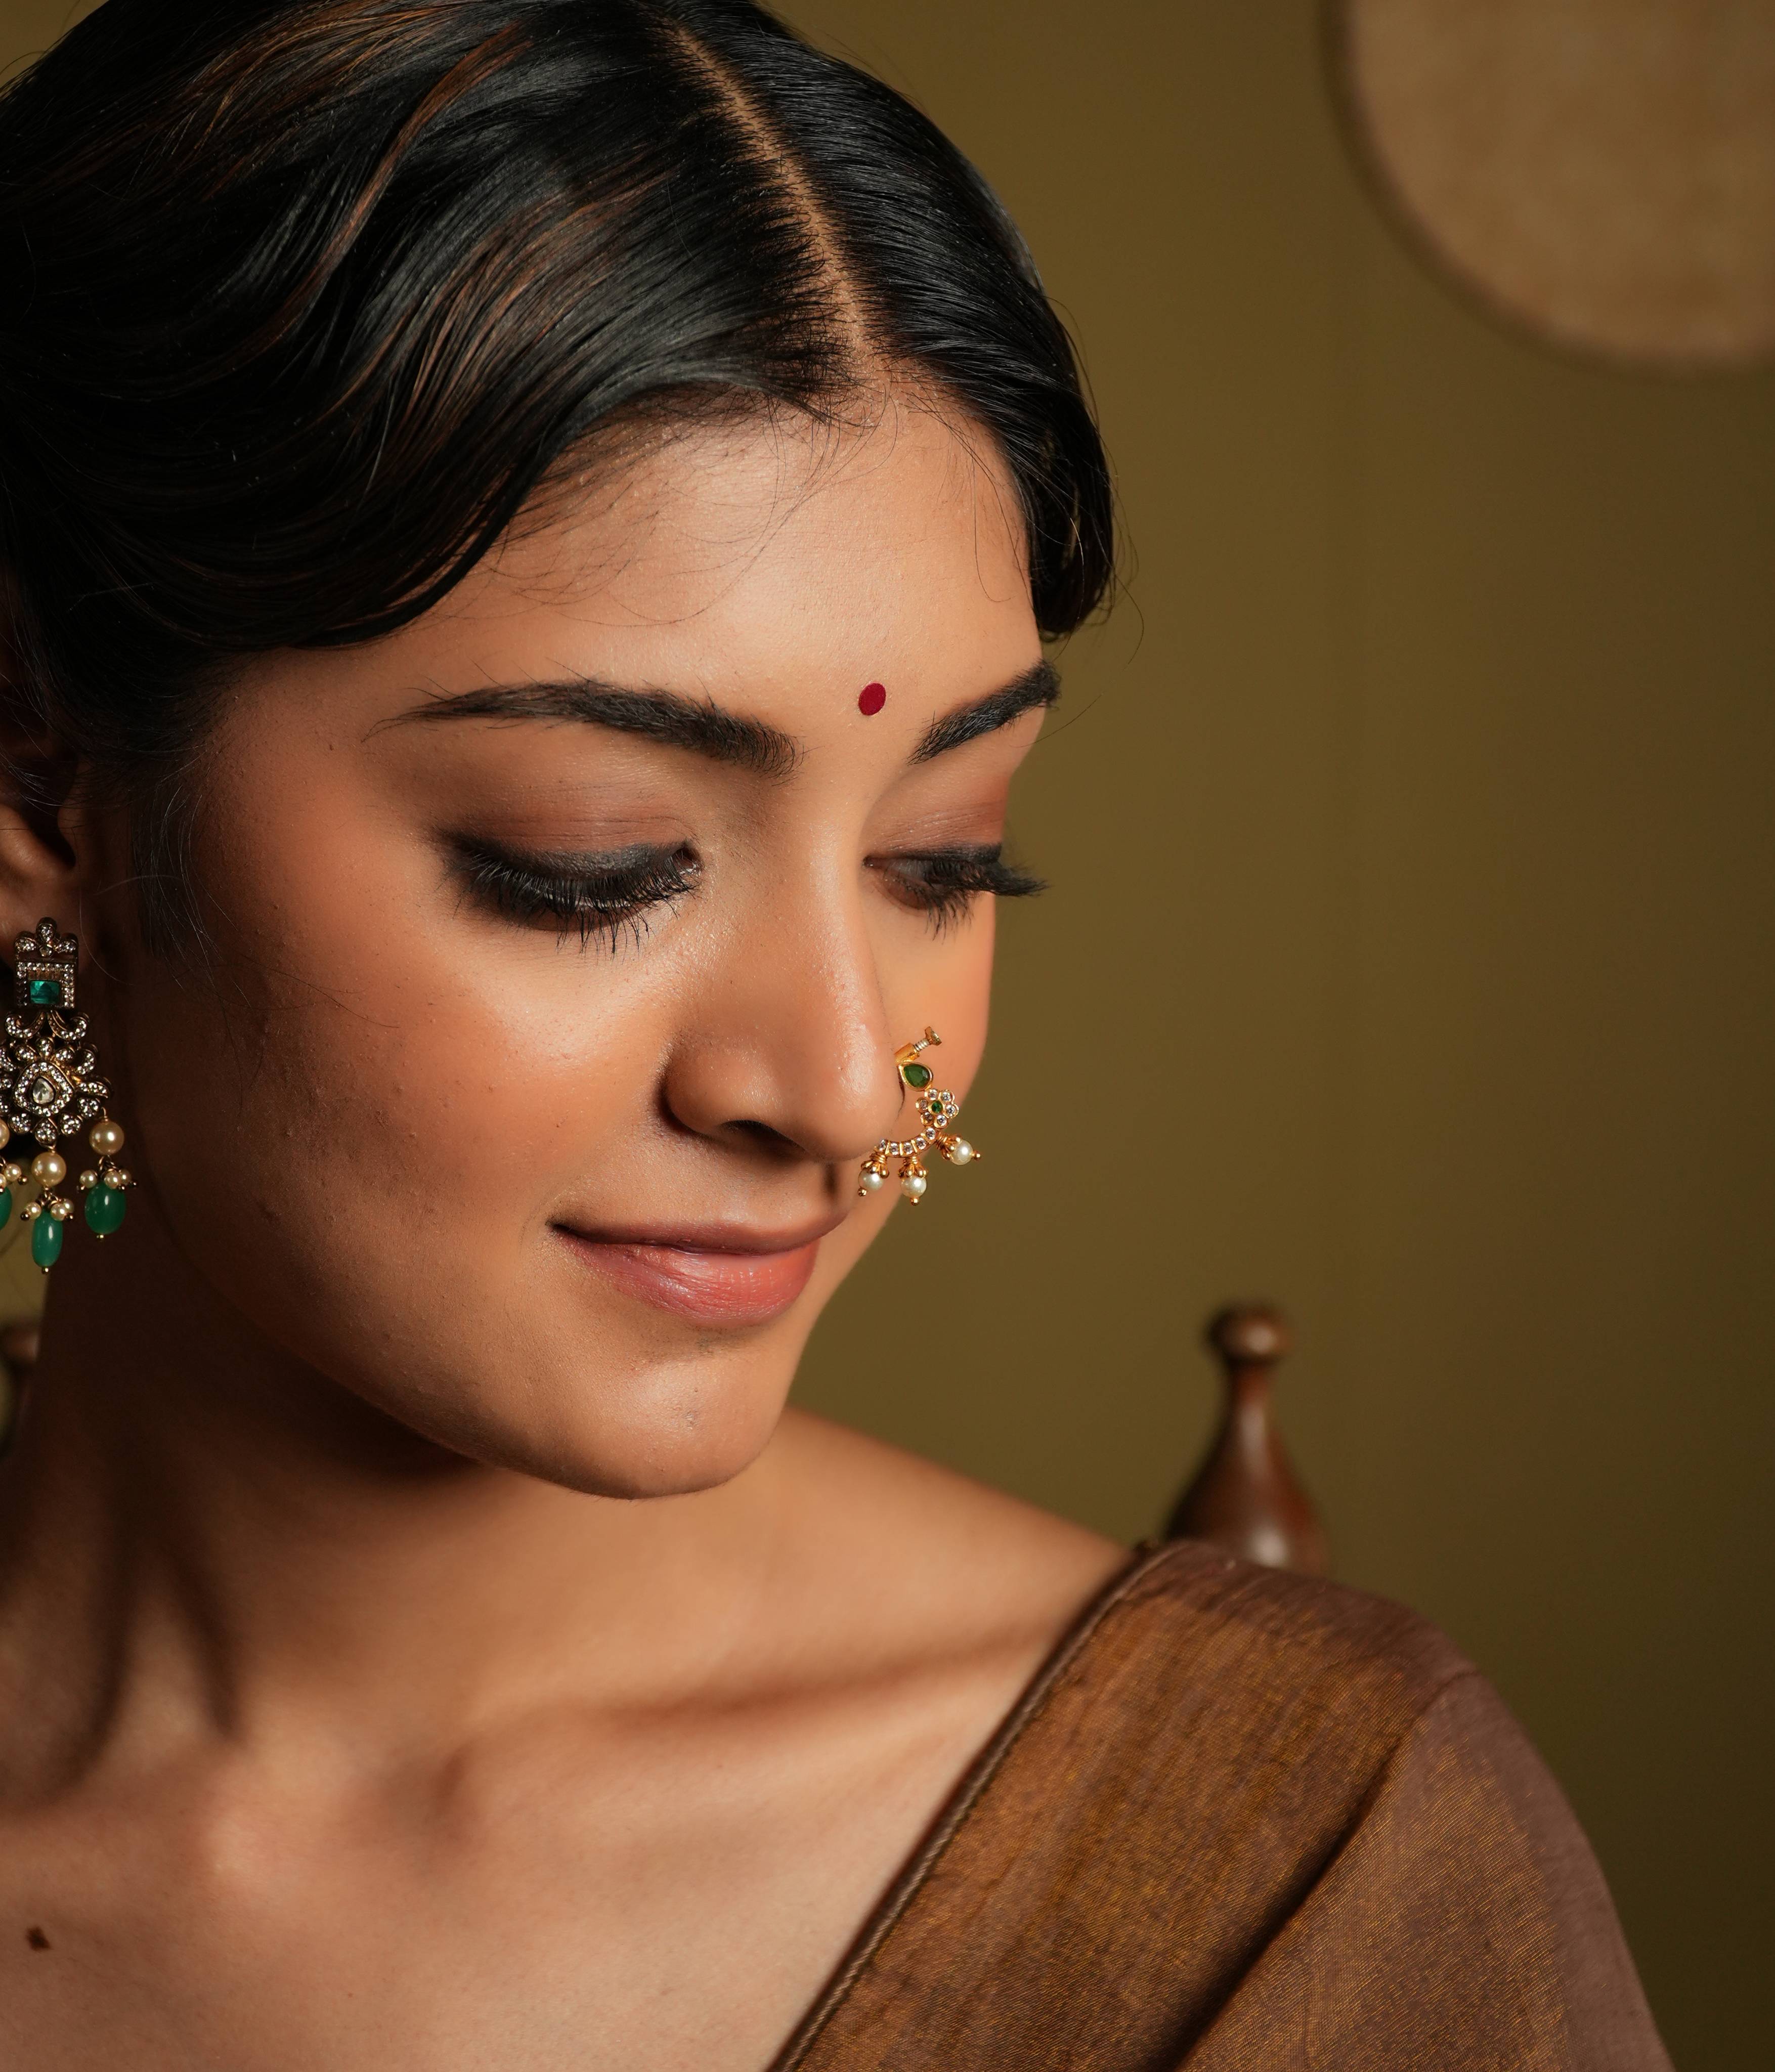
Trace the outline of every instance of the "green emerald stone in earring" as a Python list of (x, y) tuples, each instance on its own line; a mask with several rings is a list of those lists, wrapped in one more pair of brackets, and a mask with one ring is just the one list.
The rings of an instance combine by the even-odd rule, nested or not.
[(902, 1076), (908, 1085), (916, 1090), (922, 1089), (930, 1084), (933, 1076), (931, 1069), (915, 1061), (908, 1063), (902, 1067)]
[(28, 1004), (34, 1007), (54, 1007), (60, 1005), (64, 994), (61, 981), (53, 979), (37, 978), (29, 981), (27, 988)]
[(0, 1186), (0, 1226), (3, 1226), (10, 1218), (12, 1205), (12, 1194), (10, 1188)]
[(48, 1271), (59, 1259), (63, 1247), (64, 1232), (62, 1221), (45, 1214), (35, 1220), (32, 1226), (31, 1252), (34, 1263), (45, 1272)]
[(101, 1238), (117, 1231), (124, 1222), (127, 1207), (126, 1195), (120, 1190), (101, 1182), (88, 1190), (84, 1197), (84, 1218), (88, 1228)]

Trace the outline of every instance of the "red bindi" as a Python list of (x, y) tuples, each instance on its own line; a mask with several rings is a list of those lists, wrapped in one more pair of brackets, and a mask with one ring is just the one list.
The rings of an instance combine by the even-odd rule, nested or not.
[(886, 701), (886, 692), (884, 685), (878, 682), (872, 682), (865, 687), (858, 698), (858, 709), (866, 716), (872, 716), (881, 710)]

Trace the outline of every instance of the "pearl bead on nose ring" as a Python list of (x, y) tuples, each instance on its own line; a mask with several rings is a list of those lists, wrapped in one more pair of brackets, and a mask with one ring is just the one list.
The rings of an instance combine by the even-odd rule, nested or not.
[(880, 1192), (887, 1180), (890, 1159), (900, 1159), (900, 1190), (903, 1197), (916, 1206), (926, 1193), (929, 1179), (922, 1154), (934, 1145), (947, 1162), (959, 1166), (974, 1161), (980, 1155), (972, 1145), (951, 1128), (960, 1104), (947, 1089), (935, 1087), (931, 1067), (920, 1061), (920, 1052), (940, 1045), (941, 1038), (928, 1025), (922, 1038), (901, 1046), (895, 1053), (895, 1063), (903, 1087), (914, 1095), (919, 1126), (913, 1136), (903, 1140), (882, 1139), (873, 1153), (861, 1165), (858, 1193), (864, 1197)]

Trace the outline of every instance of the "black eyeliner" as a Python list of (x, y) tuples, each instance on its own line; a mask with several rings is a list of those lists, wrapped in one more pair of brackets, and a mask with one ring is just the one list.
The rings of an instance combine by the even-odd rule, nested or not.
[(929, 914), (939, 931), (964, 916), (972, 899), (983, 894), (1001, 898), (1036, 896), (1046, 889), (1045, 880), (1004, 860), (1001, 845), (955, 845), (939, 849), (897, 853), (870, 860), (872, 866), (890, 882), (901, 902)]
[(577, 931), (583, 944), (603, 935), (614, 950), (626, 932), (637, 943), (647, 931), (647, 912), (691, 890), (701, 871), (692, 853), (684, 845), (636, 844), (616, 851), (590, 853), (518, 849), (487, 838), (455, 837), (449, 843), (456, 876), (466, 892), (488, 911), (527, 924), (549, 920), (561, 935)]

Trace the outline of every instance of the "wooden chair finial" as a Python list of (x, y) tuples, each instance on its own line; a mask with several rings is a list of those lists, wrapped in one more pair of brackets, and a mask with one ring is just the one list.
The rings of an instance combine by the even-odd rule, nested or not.
[(1222, 1363), (1226, 1391), (1226, 1410), (1217, 1436), (1168, 1521), (1165, 1537), (1204, 1539), (1249, 1560), (1321, 1575), (1329, 1569), (1329, 1549), (1323, 1523), (1289, 1462), (1274, 1422), (1272, 1392), (1274, 1369), (1292, 1349), (1292, 1333), (1285, 1317), (1270, 1304), (1252, 1303), (1226, 1306), (1210, 1318), (1204, 1337)]

